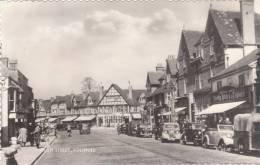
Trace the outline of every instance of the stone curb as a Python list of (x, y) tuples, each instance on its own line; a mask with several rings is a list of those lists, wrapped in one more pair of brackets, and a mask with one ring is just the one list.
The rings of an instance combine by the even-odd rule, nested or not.
[[(43, 154), (44, 154), (48, 147), (45, 147), (44, 149), (35, 159), (30, 165), (34, 165), (37, 161), (38, 160), (40, 159)], [(50, 141), (49, 146), (52, 145), (53, 141), (54, 142), (56, 138), (57, 137), (53, 138), (51, 142)]]

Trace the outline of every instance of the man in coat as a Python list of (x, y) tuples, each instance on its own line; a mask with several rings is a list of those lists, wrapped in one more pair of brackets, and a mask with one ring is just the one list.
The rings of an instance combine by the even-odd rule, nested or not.
[(37, 149), (38, 148), (40, 147), (41, 133), (41, 128), (39, 124), (37, 124), (37, 127), (36, 125), (35, 129), (33, 133), (36, 145)]
[(20, 143), (22, 147), (26, 145), (27, 139), (27, 130), (24, 126), (23, 124), (19, 130), (19, 133), (18, 140)]

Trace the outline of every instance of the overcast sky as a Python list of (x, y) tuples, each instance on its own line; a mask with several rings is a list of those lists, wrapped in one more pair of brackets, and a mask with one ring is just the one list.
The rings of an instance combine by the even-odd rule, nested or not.
[[(181, 31), (183, 28), (187, 30), (204, 30), (209, 6), (209, 2), (204, 0), (200, 2), (170, 2), (166, 0), (154, 0), (154, 2), (81, 2), (77, 3), (73, 2), (45, 2), (41, 3), (37, 2), (15, 2), (2, 3), (2, 30), (3, 54), (8, 57), (17, 59), (19, 68), (29, 79), (29, 83), (33, 88), (36, 98), (47, 98), (51, 96), (70, 94), (71, 92), (80, 93), (81, 82), (84, 77), (89, 76), (102, 83), (106, 88), (112, 83), (116, 83), (123, 88), (127, 88), (129, 80), (134, 88), (145, 88), (145, 84), (147, 71), (153, 71), (157, 63), (161, 63), (165, 65), (165, 60), (169, 54), (176, 56), (178, 49)], [(239, 10), (239, 1), (217, 2), (212, 3), (213, 8), (224, 10)], [(260, 14), (260, 2), (256, 1), (255, 10)]]

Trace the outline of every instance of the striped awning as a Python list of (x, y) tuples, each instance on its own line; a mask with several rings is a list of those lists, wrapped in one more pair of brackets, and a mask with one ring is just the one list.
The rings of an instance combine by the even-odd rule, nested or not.
[(66, 118), (61, 121), (63, 122), (68, 122), (72, 121), (78, 117), (75, 116), (70, 116), (66, 117)]

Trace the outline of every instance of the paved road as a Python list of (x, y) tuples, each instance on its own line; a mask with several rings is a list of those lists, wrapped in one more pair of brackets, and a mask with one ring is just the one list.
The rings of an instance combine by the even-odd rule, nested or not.
[(115, 129), (101, 128), (92, 129), (91, 135), (80, 135), (76, 132), (73, 132), (73, 137), (66, 137), (64, 133), (59, 133), (59, 135), (52, 147), (35, 163), (38, 165), (70, 165), (103, 164), (109, 165), (110, 164), (183, 164), (193, 164), (226, 163), (249, 163), (260, 164), (260, 157), (251, 155), (249, 156), (240, 155), (235, 153), (229, 153), (220, 151), (213, 149), (206, 149), (189, 145), (184, 145), (173, 143), (162, 143), (151, 138), (143, 138), (131, 137), (124, 135), (117, 135)]

